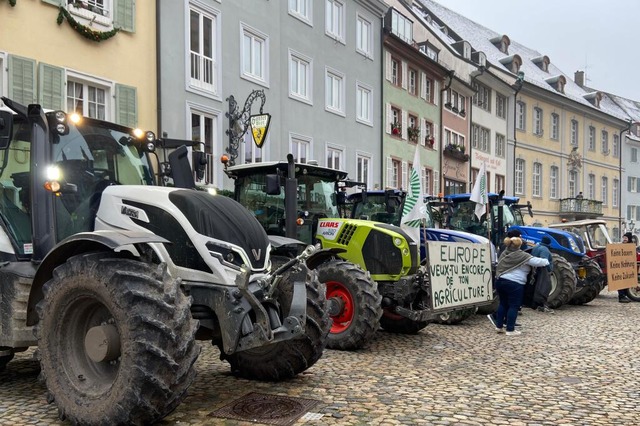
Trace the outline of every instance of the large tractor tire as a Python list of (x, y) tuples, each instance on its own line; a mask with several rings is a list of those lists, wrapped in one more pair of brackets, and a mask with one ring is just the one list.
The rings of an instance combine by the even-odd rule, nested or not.
[(603, 272), (596, 262), (591, 261), (586, 264), (586, 275), (585, 282), (583, 287), (578, 287), (574, 295), (570, 300), (569, 303), (573, 305), (582, 305), (590, 302), (597, 297), (601, 290), (601, 281), (603, 281)]
[(42, 375), (48, 389), (47, 402), (57, 404), (60, 417), (74, 424), (149, 424), (161, 419), (173, 411), (184, 397), (196, 374), (194, 366), (201, 348), (195, 341), (197, 323), (190, 314), (191, 299), (182, 293), (179, 280), (169, 276), (164, 265), (153, 265), (121, 257), (113, 253), (90, 253), (75, 256), (55, 269), (52, 278), (43, 286), (44, 298), (37, 306), (39, 322), (36, 327)]
[(394, 333), (403, 334), (416, 334), (427, 326), (429, 322), (427, 321), (414, 321), (385, 309), (381, 318), (380, 319), (380, 324), (383, 330)]
[(382, 312), (381, 304), (382, 298), (378, 290), (376, 282), (372, 280), (369, 274), (353, 263), (336, 259), (324, 263), (317, 267), (318, 279), (326, 285), (327, 297), (331, 317), (333, 321), (328, 339), (327, 347), (332, 349), (351, 350), (362, 348), (370, 341), (377, 330)]
[(8, 363), (14, 358), (14, 355), (12, 351), (8, 354), (3, 354), (3, 352), (6, 352), (11, 350), (11, 348), (7, 347), (0, 346), (0, 371), (3, 371)]
[(443, 313), (437, 316), (433, 321), (438, 324), (449, 325), (453, 325), (458, 324), (475, 314), (476, 310), (475, 308), (470, 308), (466, 309), (449, 312)]
[(551, 284), (551, 290), (547, 300), (547, 305), (551, 308), (556, 309), (563, 305), (568, 303), (575, 293), (576, 289), (576, 278), (574, 270), (567, 260), (559, 255), (552, 253), (553, 263), (553, 270), (550, 274)]
[[(305, 334), (300, 338), (283, 341), (261, 347), (246, 350), (222, 357), (230, 363), (232, 372), (236, 375), (243, 378), (270, 381), (278, 381), (292, 378), (314, 365), (322, 355), (327, 342), (327, 338), (331, 325), (331, 320), (327, 311), (326, 291), (325, 284), (318, 282), (316, 271), (308, 271), (306, 281), (306, 290), (307, 294)], [(293, 297), (293, 283), (289, 284), (292, 274), (288, 271), (283, 274), (280, 285), (274, 295), (280, 307), (286, 308), (281, 314), (281, 320), (289, 314), (288, 309), (291, 305), (291, 301)]]

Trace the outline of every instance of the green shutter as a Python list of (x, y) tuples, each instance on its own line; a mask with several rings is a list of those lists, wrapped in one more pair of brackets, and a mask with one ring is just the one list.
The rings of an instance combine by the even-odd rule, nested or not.
[(136, 5), (135, 0), (114, 0), (114, 27), (119, 28), (124, 31), (131, 32), (135, 32), (135, 17)]
[(64, 0), (42, 0), (43, 3), (46, 3), (51, 4), (56, 6), (60, 6), (64, 4)]
[(130, 127), (136, 127), (137, 123), (137, 91), (135, 87), (116, 84), (116, 123)]
[(40, 62), (39, 65), (38, 75), (39, 93), (38, 101), (43, 108), (55, 110), (64, 110), (64, 99), (65, 73), (64, 69)]
[(9, 55), (8, 60), (8, 90), (9, 98), (24, 105), (35, 103), (36, 101), (35, 95), (36, 91), (35, 80), (35, 70), (36, 64), (35, 60)]

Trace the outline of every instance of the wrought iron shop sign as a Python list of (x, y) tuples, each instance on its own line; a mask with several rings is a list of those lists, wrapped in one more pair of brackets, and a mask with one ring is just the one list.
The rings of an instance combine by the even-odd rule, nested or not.
[(262, 148), (264, 142), (269, 129), (271, 115), (267, 113), (263, 114), (257, 115), (252, 115), (250, 118), (250, 122), (251, 130), (254, 142), (258, 148)]

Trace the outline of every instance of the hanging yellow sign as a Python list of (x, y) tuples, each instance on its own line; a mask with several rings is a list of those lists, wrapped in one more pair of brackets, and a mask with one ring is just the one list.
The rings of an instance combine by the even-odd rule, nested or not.
[(250, 123), (253, 139), (255, 143), (258, 148), (262, 148), (265, 139), (268, 131), (271, 117), (270, 114), (262, 114), (258, 115), (254, 115), (250, 117)]

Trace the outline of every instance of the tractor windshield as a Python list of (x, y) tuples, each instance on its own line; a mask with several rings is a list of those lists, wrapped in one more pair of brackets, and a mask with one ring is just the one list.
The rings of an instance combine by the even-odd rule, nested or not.
[(384, 194), (377, 194), (373, 195), (367, 195), (365, 203), (361, 197), (353, 203), (353, 212), (352, 217), (356, 219), (363, 219), (386, 223), (398, 226), (400, 223), (402, 203), (398, 197), (387, 198)]
[(592, 224), (586, 226), (584, 234), (585, 234), (585, 238), (593, 249), (606, 248), (606, 245), (612, 242), (607, 230), (606, 226), (603, 224)]

